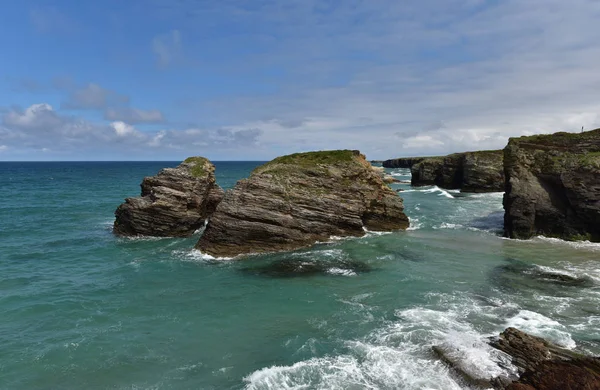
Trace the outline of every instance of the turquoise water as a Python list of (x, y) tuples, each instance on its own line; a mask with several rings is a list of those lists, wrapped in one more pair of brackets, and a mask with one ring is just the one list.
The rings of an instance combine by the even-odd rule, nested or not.
[[(497, 356), (485, 345), (485, 339), (512, 325), (569, 347), (600, 354), (600, 245), (587, 243), (576, 244), (540, 238), (529, 241), (508, 241), (499, 236), (502, 226), (502, 194), (467, 195), (431, 187), (415, 188), (399, 183), (412, 226), (410, 231), (323, 242), (308, 249), (282, 254), (251, 257), (242, 261), (214, 260), (192, 249), (200, 233), (189, 239), (121, 239), (111, 234), (114, 209), (128, 196), (138, 195), (141, 178), (178, 163), (0, 163), (0, 389), (466, 389), (465, 385), (433, 357), (431, 345), (445, 344), (457, 348), (466, 367), (491, 375), (501, 373)], [(216, 162), (218, 182), (227, 189), (259, 163)], [(402, 180), (410, 179), (408, 170), (387, 170)]]

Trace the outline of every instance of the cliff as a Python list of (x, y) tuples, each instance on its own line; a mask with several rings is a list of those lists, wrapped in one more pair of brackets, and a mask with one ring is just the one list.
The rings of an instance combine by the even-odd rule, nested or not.
[(228, 257), (244, 254), (290, 250), (310, 245), (318, 241), (328, 240), (332, 236), (361, 236), (365, 234), (364, 230), (388, 231), (408, 228), (408, 217), (404, 214), (402, 199), (382, 181), (381, 174), (370, 165), (358, 151), (338, 150), (302, 153), (280, 157), (255, 169), (249, 178), (238, 182), (232, 190), (228, 191), (212, 217), (196, 247), (207, 254), (220, 257)]
[(505, 235), (512, 238), (525, 239), (538, 235), (542, 235), (570, 240), (585, 240), (600, 241), (600, 129), (581, 133), (559, 133), (516, 138), (511, 138), (504, 152), (504, 168), (507, 180), (504, 199), (505, 219)]
[(223, 191), (216, 183), (214, 173), (214, 165), (208, 160), (202, 157), (191, 157), (175, 168), (167, 168), (162, 170), (155, 176), (144, 178), (141, 184), (141, 197), (129, 198), (114, 211), (116, 218), (113, 229), (115, 234), (125, 236), (135, 236), (139, 235), (152, 236), (175, 237), (189, 236), (204, 224), (206, 219), (212, 214), (223, 196)]
[(449, 189), (460, 189), (465, 192), (500, 192), (504, 190), (503, 150), (495, 150), (491, 151), (484, 151), (457, 153), (439, 157), (428, 157), (410, 167), (412, 176), (411, 182), (412, 186), (434, 185)]
[(429, 157), (409, 157), (407, 158), (399, 158), (386, 160), (382, 162), (383, 167), (388, 168), (410, 168), (414, 165)]

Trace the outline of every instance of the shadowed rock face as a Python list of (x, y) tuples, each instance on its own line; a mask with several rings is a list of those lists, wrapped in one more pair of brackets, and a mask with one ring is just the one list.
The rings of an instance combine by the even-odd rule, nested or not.
[(505, 218), (505, 236), (513, 238), (526, 239), (538, 235), (543, 235), (570, 240), (585, 240), (600, 241), (600, 129), (582, 133), (561, 133), (515, 138), (511, 138), (504, 152), (504, 167), (507, 180), (504, 200)]
[(205, 220), (213, 213), (224, 194), (223, 190), (216, 184), (214, 174), (214, 166), (207, 159), (200, 157), (191, 157), (175, 168), (167, 168), (162, 170), (155, 176), (144, 178), (141, 184), (141, 197), (127, 198), (125, 202), (119, 206), (115, 212), (116, 218), (113, 229), (114, 233), (123, 236), (135, 236), (139, 235), (169, 237), (182, 237), (189, 236), (204, 224)]
[(378, 231), (405, 229), (409, 226), (408, 217), (404, 214), (402, 199), (382, 181), (381, 174), (374, 169), (358, 151), (339, 150), (296, 154), (280, 157), (255, 169), (249, 178), (238, 182), (232, 190), (228, 191), (212, 217), (196, 247), (204, 252), (217, 257), (228, 257), (251, 253), (273, 252), (295, 249), (328, 239), (332, 236), (363, 236), (365, 228)]
[(410, 157), (408, 158), (401, 158), (391, 159), (383, 161), (382, 166), (385, 168), (410, 168), (414, 165), (429, 157)]
[(411, 184), (415, 186), (430, 185), (436, 185), (443, 188), (452, 189), (460, 189), (464, 192), (499, 192), (504, 190), (503, 153), (500, 149), (496, 151), (482, 151), (451, 154), (447, 156), (426, 158), (411, 166)]

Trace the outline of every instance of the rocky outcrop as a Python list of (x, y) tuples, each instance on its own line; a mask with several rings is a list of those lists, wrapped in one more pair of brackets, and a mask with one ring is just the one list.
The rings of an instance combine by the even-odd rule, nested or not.
[(381, 174), (374, 169), (358, 151), (339, 150), (292, 154), (278, 158), (255, 169), (249, 178), (238, 182), (232, 190), (228, 191), (212, 217), (196, 247), (205, 253), (219, 257), (230, 257), (244, 254), (290, 250), (310, 245), (318, 241), (326, 240), (333, 236), (361, 236), (365, 234), (364, 229), (379, 231), (388, 231), (408, 228), (408, 217), (404, 214), (402, 199), (382, 181)]
[(512, 238), (527, 239), (537, 235), (542, 235), (570, 240), (583, 240), (600, 241), (600, 129), (581, 133), (561, 133), (515, 138), (511, 138), (504, 152), (504, 168), (507, 180), (504, 199), (505, 219), (505, 235)]
[(464, 192), (500, 192), (504, 190), (503, 152), (499, 150), (485, 151), (458, 153), (440, 157), (429, 157), (411, 166), (411, 184), (415, 186), (434, 185), (449, 189), (460, 189)]
[(204, 225), (206, 219), (213, 213), (224, 194), (223, 190), (216, 184), (213, 164), (208, 160), (202, 157), (191, 157), (175, 168), (166, 168), (162, 170), (155, 176), (144, 178), (141, 184), (141, 197), (127, 198), (125, 202), (119, 206), (115, 212), (116, 218), (113, 229), (114, 233), (123, 236), (133, 236), (142, 235), (146, 236), (179, 237), (189, 236)]
[(519, 379), (511, 384), (506, 388), (512, 390), (558, 390), (593, 389), (600, 390), (600, 358), (586, 356), (558, 347), (541, 338), (529, 335), (514, 328), (507, 328), (492, 345), (512, 357), (512, 363), (518, 368), (521, 375)]
[(600, 390), (600, 358), (587, 356), (557, 346), (539, 337), (533, 336), (514, 328), (508, 328), (489, 343), (494, 348), (490, 351), (490, 355), (497, 363), (507, 371), (500, 376), (492, 378), (486, 376), (486, 370), (481, 370), (471, 362), (464, 365), (459, 353), (446, 346), (434, 346), (433, 351), (440, 359), (454, 370), (466, 383), (475, 388), (487, 389), (530, 390), (573, 390), (577, 389)]
[(399, 158), (386, 160), (382, 162), (383, 167), (388, 168), (410, 168), (414, 165), (429, 157), (409, 157), (407, 158)]

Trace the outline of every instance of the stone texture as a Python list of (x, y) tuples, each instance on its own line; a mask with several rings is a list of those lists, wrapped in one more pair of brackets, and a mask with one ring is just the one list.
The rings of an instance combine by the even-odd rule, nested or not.
[(411, 168), (413, 165), (422, 161), (429, 157), (410, 157), (406, 158), (399, 158), (386, 160), (382, 162), (382, 166), (386, 168)]
[(318, 241), (326, 240), (333, 236), (363, 236), (365, 227), (370, 230), (387, 231), (408, 228), (408, 217), (404, 214), (402, 199), (382, 181), (381, 173), (374, 169), (358, 151), (341, 150), (303, 153), (280, 157), (255, 169), (249, 178), (238, 182), (232, 190), (228, 191), (212, 217), (196, 247), (205, 253), (219, 257), (230, 257), (244, 254), (290, 250), (310, 245)]
[(507, 180), (504, 200), (505, 218), (505, 235), (512, 238), (525, 239), (538, 235), (542, 235), (570, 240), (585, 240), (600, 241), (600, 129), (582, 133), (561, 133), (515, 138), (511, 138), (504, 152), (504, 168)]
[(114, 211), (116, 218), (113, 229), (115, 234), (125, 236), (140, 236), (183, 237), (192, 235), (198, 228), (202, 227), (205, 221), (214, 211), (224, 194), (223, 190), (216, 184), (213, 164), (205, 158), (199, 157), (191, 157), (175, 168), (167, 168), (162, 170), (155, 176), (144, 178), (141, 184), (141, 197), (129, 198)]
[(426, 158), (411, 166), (411, 184), (415, 186), (434, 185), (448, 189), (460, 189), (465, 192), (499, 192), (504, 191), (503, 153), (500, 149), (495, 151), (485, 151), (458, 153), (445, 156)]

